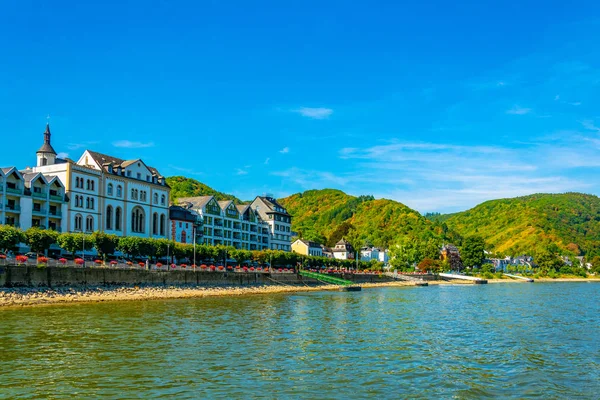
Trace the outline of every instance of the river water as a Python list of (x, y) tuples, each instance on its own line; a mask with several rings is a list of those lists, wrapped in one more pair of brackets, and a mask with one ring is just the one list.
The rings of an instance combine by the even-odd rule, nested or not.
[(586, 283), (498, 284), (367, 289), (362, 292), (321, 292), (217, 298), (72, 305), (0, 310), (0, 398), (214, 398), (218, 397), (237, 398), (432, 398), (600, 398), (600, 284)]

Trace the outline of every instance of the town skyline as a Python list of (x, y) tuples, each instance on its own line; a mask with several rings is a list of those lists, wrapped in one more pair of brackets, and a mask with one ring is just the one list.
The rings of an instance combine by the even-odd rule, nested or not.
[[(600, 95), (600, 54), (595, 48), (598, 5), (591, 2), (575, 7), (556, 7), (540, 12), (540, 3), (523, 3), (516, 19), (512, 7), (474, 6), (451, 21), (445, 18), (445, 5), (433, 12), (425, 5), (389, 5), (375, 8), (357, 4), (352, 8), (323, 7), (317, 16), (310, 4), (284, 8), (276, 4), (261, 13), (244, 4), (141, 7), (141, 3), (129, 2), (114, 13), (90, 4), (75, 8), (64, 5), (31, 7), (21, 4), (8, 4), (0, 25), (6, 57), (13, 61), (0, 65), (5, 90), (0, 92), (0, 120), (5, 131), (3, 144), (12, 150), (3, 156), (3, 166), (34, 166), (29, 144), (38, 145), (49, 113), (54, 145), (60, 155), (75, 158), (86, 148), (128, 159), (135, 155), (158, 167), (165, 176), (184, 175), (246, 200), (259, 193), (272, 193), (278, 198), (309, 189), (336, 188), (353, 195), (368, 195), (396, 200), (422, 213), (463, 211), (487, 200), (537, 193), (583, 192), (600, 195), (597, 154), (600, 147), (600, 117), (594, 107)], [(512, 30), (496, 29), (510, 21)]]

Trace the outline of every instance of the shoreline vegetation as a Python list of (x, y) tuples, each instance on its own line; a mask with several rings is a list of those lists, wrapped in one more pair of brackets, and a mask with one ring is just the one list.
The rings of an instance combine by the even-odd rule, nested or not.
[[(218, 297), (225, 296), (230, 297), (263, 294), (293, 293), (338, 290), (338, 285), (269, 285), (236, 287), (232, 286), (200, 286), (180, 285), (167, 287), (149, 286), (120, 286), (103, 286), (87, 287), (81, 286), (63, 287), (54, 289), (21, 287), (0, 289), (0, 309), (71, 304), (155, 300)], [(378, 283), (362, 283), (356, 284), (364, 288), (397, 287), (411, 287), (415, 285), (411, 282), (401, 281), (391, 281)], [(587, 278), (539, 278), (535, 282), (600, 282), (600, 278), (595, 277)], [(474, 285), (471, 281), (453, 280), (449, 281), (439, 280), (437, 281), (428, 281), (429, 285), (435, 286), (448, 285)], [(508, 279), (492, 279), (487, 282), (493, 284), (504, 283), (528, 283), (522, 280)]]

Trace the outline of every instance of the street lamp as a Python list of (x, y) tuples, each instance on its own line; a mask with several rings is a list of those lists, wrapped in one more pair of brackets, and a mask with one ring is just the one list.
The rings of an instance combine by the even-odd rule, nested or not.
[(169, 257), (169, 251), (170, 245), (171, 244), (167, 243), (167, 259), (166, 261), (167, 265), (167, 269), (168, 271), (170, 266)]
[(85, 234), (83, 234), (82, 237), (83, 240), (82, 251), (83, 266), (85, 269), (85, 238)]
[(196, 265), (196, 228), (197, 227), (193, 226), (193, 239), (194, 243), (193, 246), (194, 250), (193, 261), (193, 269), (195, 273)]

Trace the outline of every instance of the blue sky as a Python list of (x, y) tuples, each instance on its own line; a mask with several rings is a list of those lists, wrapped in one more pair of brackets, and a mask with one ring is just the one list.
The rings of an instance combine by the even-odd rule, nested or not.
[(308, 189), (338, 188), (354, 195), (366, 194), (398, 200), (422, 212), (465, 210), (485, 200), (541, 192), (578, 191), (600, 195), (600, 45), (600, 4), (596, 2), (507, 1), (439, 2), (316, 1), (290, 2), (209, 2), (125, 1), (47, 2), (22, 0), (0, 4), (0, 120), (4, 150), (0, 165), (32, 166), (49, 113), (55, 149), (75, 159), (87, 148), (125, 158), (141, 158), (167, 175), (185, 175), (247, 200), (267, 191), (280, 197)]

